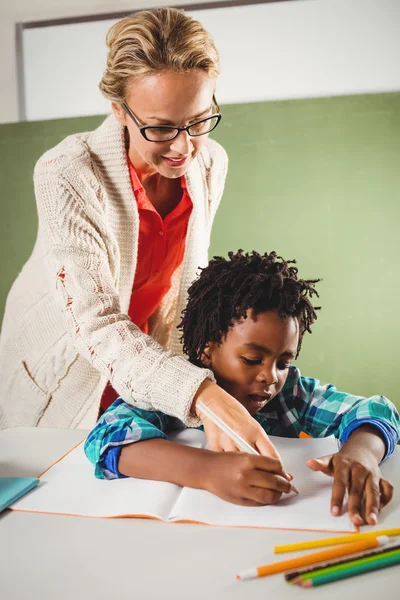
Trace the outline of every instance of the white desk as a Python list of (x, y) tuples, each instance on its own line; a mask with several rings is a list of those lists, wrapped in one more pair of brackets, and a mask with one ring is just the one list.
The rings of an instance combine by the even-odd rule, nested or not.
[[(187, 524), (170, 524), (144, 519), (96, 519), (4, 511), (0, 517), (0, 600), (162, 600), (166, 599), (183, 600), (284, 600), (311, 597), (321, 600), (352, 600), (356, 597), (365, 600), (400, 600), (400, 567), (395, 567), (306, 591), (287, 584), (281, 575), (238, 583), (234, 576), (239, 570), (280, 559), (287, 555), (273, 555), (273, 545), (330, 536), (329, 534), (216, 527)], [(0, 431), (0, 476), (36, 476), (87, 435), (85, 431), (17, 428)], [(400, 496), (400, 453), (398, 449), (390, 461), (390, 473)]]

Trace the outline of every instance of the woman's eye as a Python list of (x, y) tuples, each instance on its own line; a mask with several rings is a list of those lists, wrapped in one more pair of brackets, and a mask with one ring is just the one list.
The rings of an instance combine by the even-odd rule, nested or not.
[(246, 357), (242, 357), (243, 360), (246, 364), (251, 365), (256, 365), (261, 363), (261, 360), (259, 359), (250, 359)]

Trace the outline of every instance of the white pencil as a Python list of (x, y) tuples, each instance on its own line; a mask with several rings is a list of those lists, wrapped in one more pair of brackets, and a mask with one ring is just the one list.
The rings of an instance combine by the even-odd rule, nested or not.
[[(230, 437), (243, 452), (246, 452), (251, 454), (260, 455), (258, 451), (251, 446), (237, 433), (229, 426), (208, 407), (202, 402), (198, 400), (196, 407), (206, 416), (212, 421), (229, 437)], [(291, 489), (289, 490), (297, 494), (299, 493), (293, 484), (291, 484)]]
[(247, 453), (259, 455), (259, 452), (256, 450), (242, 438), (208, 407), (199, 401), (196, 406), (206, 416), (218, 426), (227, 436), (231, 438), (242, 451)]

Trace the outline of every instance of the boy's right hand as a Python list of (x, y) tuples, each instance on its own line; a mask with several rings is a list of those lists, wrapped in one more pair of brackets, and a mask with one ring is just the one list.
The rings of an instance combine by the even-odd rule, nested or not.
[(291, 484), (286, 478), (281, 463), (278, 459), (238, 452), (210, 452), (205, 466), (206, 472), (206, 478), (204, 489), (231, 503), (247, 506), (258, 506), (276, 503), (281, 497), (283, 493), (288, 493), (293, 490)]

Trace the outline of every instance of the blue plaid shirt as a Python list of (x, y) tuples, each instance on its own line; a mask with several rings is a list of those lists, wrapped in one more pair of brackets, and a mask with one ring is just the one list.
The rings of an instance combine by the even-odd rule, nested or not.
[[(302, 431), (313, 437), (325, 437), (333, 435), (343, 443), (347, 441), (351, 433), (362, 424), (374, 425), (381, 432), (386, 444), (385, 459), (393, 452), (400, 436), (400, 417), (394, 405), (383, 396), (374, 396), (368, 399), (338, 391), (332, 384), (321, 385), (319, 381), (311, 378), (302, 377), (297, 367), (291, 365), (286, 382), (281, 392), (254, 417), (268, 434), (284, 437), (298, 437)], [(85, 442), (85, 452), (90, 461), (95, 465), (95, 476), (104, 479), (111, 479), (124, 477), (118, 472), (118, 463), (122, 445), (155, 438), (169, 439), (167, 433), (184, 427), (180, 421), (159, 411), (152, 412), (136, 408), (118, 398), (101, 417)]]

